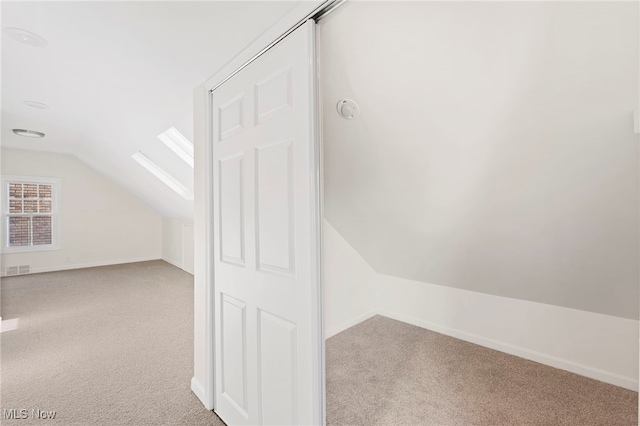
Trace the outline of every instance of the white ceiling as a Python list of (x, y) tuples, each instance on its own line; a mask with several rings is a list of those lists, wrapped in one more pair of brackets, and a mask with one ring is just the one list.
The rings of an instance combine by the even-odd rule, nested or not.
[[(638, 319), (639, 197), (639, 137), (633, 133), (632, 110), (637, 107), (639, 70), (638, 2), (400, 2), (347, 3), (322, 22), (321, 55), (324, 109), (325, 216), (376, 271), (392, 276)], [(345, 96), (356, 100), (362, 113), (355, 120), (344, 120), (336, 114), (336, 102)]]
[[(297, 2), (2, 2), (2, 27), (17, 27), (36, 33), (47, 41), (47, 47), (37, 48), (24, 45), (2, 36), (2, 146), (17, 148), (72, 153), (168, 217), (193, 217), (193, 201), (187, 201), (167, 187), (130, 158), (133, 153), (141, 151), (188, 187), (193, 189), (193, 170), (157, 139), (157, 135), (173, 126), (192, 141), (192, 89), (209, 77), (295, 6)], [(26, 139), (12, 134), (13, 127), (43, 131), (47, 136), (41, 140)], [(51, 109), (41, 110), (25, 106), (22, 101), (38, 101), (49, 105)]]

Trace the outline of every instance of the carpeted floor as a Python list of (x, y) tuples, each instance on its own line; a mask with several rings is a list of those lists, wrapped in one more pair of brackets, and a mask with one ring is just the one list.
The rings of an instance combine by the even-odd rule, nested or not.
[[(7, 278), (2, 279), (2, 315), (5, 320), (18, 319), (17, 329), (1, 333), (0, 409), (28, 409), (29, 420), (0, 420), (3, 425), (57, 424), (62, 425), (224, 425), (215, 415), (204, 408), (189, 389), (193, 358), (193, 276), (161, 261), (131, 264)], [(634, 425), (637, 418), (637, 393), (578, 376), (382, 317), (375, 317), (327, 340), (327, 419), (329, 425), (439, 425), (523, 425)], [(32, 409), (57, 412), (53, 420), (32, 419)]]
[[(1, 409), (27, 409), (29, 418), (24, 420), (0, 420), (3, 425), (57, 424), (62, 425), (224, 425), (215, 414), (205, 409), (189, 388), (193, 370), (193, 276), (162, 261), (139, 263), (6, 278), (2, 278), (2, 320), (18, 318), (18, 329), (4, 332), (1, 337)], [(32, 419), (32, 409), (57, 412), (53, 420)]]
[(637, 424), (638, 394), (627, 390), (469, 343), (384, 317), (376, 316), (329, 339), (326, 346), (327, 378), (327, 425), (437, 425), (442, 426), (465, 425), (505, 425), (514, 426), (535, 425), (608, 426)]

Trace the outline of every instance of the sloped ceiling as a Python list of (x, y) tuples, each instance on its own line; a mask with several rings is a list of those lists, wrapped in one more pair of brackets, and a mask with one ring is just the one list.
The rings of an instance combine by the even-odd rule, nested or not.
[[(192, 190), (193, 186), (193, 170), (157, 139), (157, 135), (173, 126), (192, 141), (192, 89), (210, 76), (295, 6), (297, 2), (2, 2), (2, 27), (17, 27), (36, 33), (47, 41), (46, 47), (36, 48), (23, 45), (6, 36), (2, 37), (2, 145), (8, 147), (71, 153), (151, 205), (166, 217), (193, 217), (193, 201), (186, 200), (163, 184), (130, 158), (133, 153), (141, 151)], [(12, 128), (34, 129), (46, 133), (46, 138), (41, 140), (26, 139), (12, 134)], [(22, 101), (36, 101), (50, 105), (49, 109), (41, 110), (28, 107)]]
[[(541, 302), (629, 318), (638, 319), (639, 141), (633, 130), (632, 111), (638, 103), (638, 3), (597, 2), (481, 2), (359, 3), (346, 4), (322, 22), (321, 52), (324, 108), (325, 217), (379, 273), (486, 293)], [(345, 96), (358, 102), (362, 114), (354, 120), (345, 120), (336, 115), (336, 102)]]

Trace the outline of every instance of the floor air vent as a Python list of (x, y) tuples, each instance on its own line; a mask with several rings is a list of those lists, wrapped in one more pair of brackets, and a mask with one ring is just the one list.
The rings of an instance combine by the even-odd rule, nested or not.
[(20, 265), (18, 268), (18, 274), (29, 274), (30, 272), (30, 265)]
[(7, 276), (14, 275), (18, 275), (18, 266), (9, 266), (7, 267), (6, 268), (6, 274)]

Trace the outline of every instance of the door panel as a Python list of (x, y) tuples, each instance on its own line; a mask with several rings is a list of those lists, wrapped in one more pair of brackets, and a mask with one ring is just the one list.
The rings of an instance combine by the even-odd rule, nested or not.
[(292, 102), (292, 70), (289, 68), (275, 74), (256, 84), (255, 91), (255, 115), (257, 123), (262, 123), (271, 118), (293, 107)]
[(316, 131), (315, 58), (315, 23), (310, 20), (211, 93), (212, 115), (213, 171), (214, 251), (216, 398), (215, 411), (228, 425), (271, 424), (278, 425), (317, 424), (322, 422), (322, 357), (323, 343), (320, 318), (319, 263), (319, 191)]
[(256, 179), (255, 183), (256, 199), (257, 233), (256, 231), (258, 269), (278, 272), (293, 273), (295, 260), (294, 224), (293, 161), (293, 139), (255, 148), (255, 159)]
[(261, 391), (261, 410), (263, 423), (275, 425), (285, 424), (290, 425), (297, 424), (296, 389), (296, 328), (295, 324), (263, 310), (259, 310), (259, 335), (260, 363), (259, 376)]
[(222, 322), (221, 347), (222, 358), (221, 363), (221, 389), (224, 397), (232, 403), (247, 418), (247, 369), (246, 346), (246, 305), (240, 301), (221, 293), (221, 318)]
[(244, 223), (243, 200), (243, 158), (242, 154), (237, 154), (232, 156), (219, 160), (219, 173), (218, 177), (220, 198), (219, 202), (219, 206), (220, 229), (218, 234), (220, 239), (220, 255), (222, 261), (244, 265)]
[(225, 105), (218, 107), (218, 121), (219, 125), (218, 138), (221, 141), (226, 138), (238, 133), (243, 130), (244, 117), (243, 100), (243, 96), (241, 95), (229, 101)]

